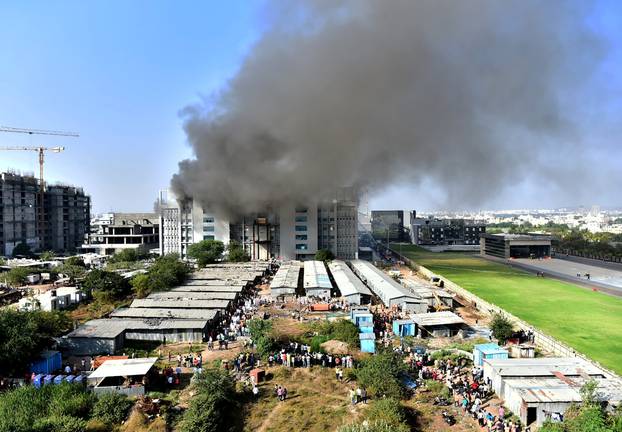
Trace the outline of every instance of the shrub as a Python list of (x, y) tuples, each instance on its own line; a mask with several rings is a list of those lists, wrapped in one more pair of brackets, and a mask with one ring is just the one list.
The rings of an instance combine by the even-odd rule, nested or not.
[(512, 336), (513, 332), (513, 325), (511, 321), (505, 315), (498, 313), (493, 315), (490, 327), (493, 335), (500, 343), (504, 343)]
[(189, 407), (182, 417), (179, 427), (180, 432), (225, 432), (235, 430), (236, 425), (235, 419), (238, 415), (238, 404), (236, 400), (235, 384), (231, 377), (224, 371), (220, 369), (208, 369), (199, 375), (194, 385), (198, 393), (190, 401)]
[(99, 396), (93, 408), (93, 417), (107, 424), (117, 424), (123, 422), (127, 417), (128, 413), (132, 406), (132, 402), (124, 395), (116, 393), (109, 393)]
[(387, 422), (380, 420), (369, 422), (365, 422), (360, 424), (356, 424), (344, 426), (338, 429), (338, 432), (407, 432), (411, 429), (405, 424), (397, 426), (389, 424)]
[(400, 401), (398, 399), (390, 398), (375, 400), (371, 405), (366, 415), (369, 420), (378, 420), (383, 421), (390, 425), (399, 426), (405, 422), (405, 413)]
[(208, 264), (214, 263), (222, 258), (222, 255), (224, 251), (224, 245), (221, 241), (213, 240), (203, 240), (203, 241), (190, 245), (188, 249), (188, 256), (196, 260), (199, 266), (203, 267)]
[(370, 395), (377, 397), (386, 397), (399, 399), (404, 393), (404, 388), (398, 376), (406, 371), (406, 367), (400, 357), (396, 353), (386, 350), (379, 353), (360, 362), (356, 371), (357, 382), (362, 386), (368, 389)]

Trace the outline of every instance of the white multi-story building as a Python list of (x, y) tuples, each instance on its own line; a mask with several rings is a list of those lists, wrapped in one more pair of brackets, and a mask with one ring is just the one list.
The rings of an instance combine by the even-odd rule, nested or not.
[(162, 255), (176, 253), (185, 259), (188, 246), (203, 240), (221, 240), (226, 246), (229, 242), (230, 234), (229, 221), (215, 216), (201, 207), (198, 202), (191, 200), (178, 200), (171, 191), (162, 190), (158, 200), (160, 211), (160, 250)]
[(265, 260), (274, 258), (286, 260), (302, 260), (311, 259), (319, 249), (329, 249), (340, 259), (353, 259), (357, 257), (358, 245), (357, 219), (358, 202), (355, 192), (351, 189), (342, 188), (333, 198), (304, 204), (296, 203), (288, 204), (262, 214), (249, 214), (232, 221), (220, 218), (202, 208), (198, 202), (191, 200), (178, 201), (170, 192), (162, 191), (159, 198), (161, 230), (160, 235), (161, 254), (176, 252), (185, 259), (188, 246), (201, 240), (210, 239), (219, 240), (226, 244), (232, 240), (242, 244), (252, 260)]

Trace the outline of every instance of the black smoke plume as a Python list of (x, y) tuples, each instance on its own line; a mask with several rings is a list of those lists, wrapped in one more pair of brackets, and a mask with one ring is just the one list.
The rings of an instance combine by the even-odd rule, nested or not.
[(573, 169), (557, 170), (550, 161), (552, 156), (562, 159), (575, 151), (581, 138), (573, 119), (581, 91), (603, 56), (604, 46), (584, 24), (589, 10), (582, 2), (528, 0), (356, 0), (348, 1), (306, 1), (271, 3), (270, 27), (256, 43), (224, 90), (203, 103), (183, 109), (185, 131), (196, 158), (182, 161), (171, 183), (177, 195), (193, 197), (214, 211), (234, 214), (324, 196), (339, 186), (350, 185), (377, 189), (396, 181), (416, 182), (430, 178), (444, 188), (448, 203), (478, 205), (526, 176), (542, 175), (545, 182), (567, 176)]

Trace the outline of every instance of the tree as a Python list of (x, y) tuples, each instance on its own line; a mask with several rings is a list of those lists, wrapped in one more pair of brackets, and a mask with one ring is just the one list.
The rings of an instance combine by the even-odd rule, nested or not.
[(0, 370), (4, 376), (15, 376), (25, 371), (30, 363), (44, 349), (49, 347), (53, 342), (51, 338), (59, 335), (71, 328), (71, 321), (65, 313), (36, 311), (32, 312), (21, 312), (11, 309), (2, 309), (0, 313)]
[(136, 249), (125, 249), (109, 257), (109, 263), (134, 262), (139, 261), (145, 259), (149, 257), (148, 253), (142, 250)]
[(194, 385), (197, 394), (189, 401), (189, 407), (184, 414), (179, 427), (180, 432), (226, 432), (236, 430), (236, 420), (239, 408), (233, 379), (224, 370), (212, 368), (204, 370), (197, 378)]
[(87, 272), (85, 266), (72, 265), (66, 262), (58, 267), (56, 269), (59, 274), (65, 275), (73, 282), (85, 276)]
[(13, 257), (23, 256), (28, 257), (32, 256), (32, 252), (30, 246), (24, 242), (20, 243), (14, 248), (12, 253)]
[(235, 241), (231, 241), (228, 246), (228, 261), (233, 262), (246, 262), (251, 260), (249, 256), (241, 245), (241, 244)]
[(0, 278), (4, 279), (7, 285), (14, 287), (24, 286), (27, 282), (27, 276), (31, 274), (32, 271), (30, 269), (22, 267), (15, 267), (10, 270), (6, 273), (1, 275)]
[(82, 267), (86, 267), (85, 263), (82, 257), (77, 256), (74, 256), (67, 258), (64, 263), (66, 265), (77, 266)]
[(99, 396), (93, 407), (93, 417), (109, 425), (112, 425), (122, 423), (126, 418), (132, 406), (132, 403), (126, 395), (115, 393), (107, 393)]
[(316, 252), (315, 256), (315, 260), (320, 261), (324, 261), (324, 262), (333, 260), (335, 257), (332, 251), (328, 249), (321, 249)]
[(55, 258), (56, 254), (52, 251), (45, 251), (41, 253), (39, 258), (40, 258), (41, 261), (49, 261)]
[(406, 371), (406, 367), (399, 355), (389, 350), (386, 350), (366, 359), (361, 362), (355, 372), (358, 384), (368, 389), (370, 393), (378, 398), (383, 397), (400, 399), (403, 395), (404, 389), (399, 376)]
[(490, 326), (493, 335), (499, 342), (503, 344), (509, 339), (510, 339), (514, 332), (513, 329), (513, 325), (509, 318), (504, 315), (500, 313), (495, 313), (492, 318)]
[(120, 275), (116, 273), (103, 270), (96, 269), (87, 274), (83, 282), (83, 287), (88, 291), (99, 301), (107, 303), (111, 303), (115, 300), (119, 300), (127, 296), (131, 291), (130, 286), (128, 281)]
[(213, 240), (204, 240), (189, 246), (188, 251), (188, 256), (196, 260), (199, 266), (203, 267), (208, 264), (212, 264), (221, 259), (224, 251), (224, 246), (221, 241)]
[(175, 254), (169, 254), (162, 257), (158, 257), (149, 269), (146, 274), (140, 274), (134, 277), (131, 281), (132, 288), (137, 296), (141, 298), (146, 296), (154, 291), (166, 290), (182, 283), (185, 279), (190, 270), (187, 264), (179, 260), (179, 257)]

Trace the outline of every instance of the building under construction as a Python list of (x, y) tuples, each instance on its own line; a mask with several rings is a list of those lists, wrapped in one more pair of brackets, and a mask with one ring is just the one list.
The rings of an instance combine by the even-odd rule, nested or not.
[(43, 195), (43, 206), (39, 198), (40, 182), (33, 176), (8, 172), (0, 174), (0, 255), (11, 256), (14, 248), (21, 243), (27, 244), (32, 251), (54, 250), (59, 252), (76, 250), (83, 242), (89, 230), (90, 218), (90, 198), (81, 188), (65, 185), (51, 185), (46, 188)]

